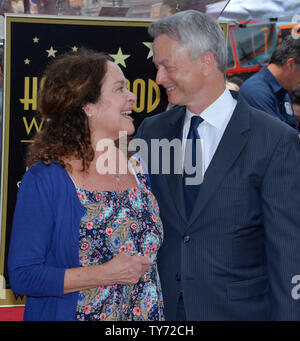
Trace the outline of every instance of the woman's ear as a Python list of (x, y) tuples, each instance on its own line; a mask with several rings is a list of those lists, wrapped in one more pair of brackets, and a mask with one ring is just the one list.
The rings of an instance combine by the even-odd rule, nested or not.
[(87, 117), (89, 117), (93, 116), (93, 114), (92, 105), (90, 104), (85, 104), (82, 108), (85, 113)]

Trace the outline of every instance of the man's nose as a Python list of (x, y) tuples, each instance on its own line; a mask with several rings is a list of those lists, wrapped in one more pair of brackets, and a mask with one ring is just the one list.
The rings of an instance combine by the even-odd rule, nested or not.
[(161, 67), (160, 66), (157, 70), (156, 79), (156, 83), (160, 85), (164, 85), (163, 84), (166, 80), (167, 79), (165, 70)]

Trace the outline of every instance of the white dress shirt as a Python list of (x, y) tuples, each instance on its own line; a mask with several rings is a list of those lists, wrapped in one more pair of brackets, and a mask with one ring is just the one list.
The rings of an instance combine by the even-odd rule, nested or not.
[[(214, 155), (216, 150), (234, 110), (237, 102), (232, 96), (227, 87), (222, 95), (214, 102), (202, 112), (199, 113), (204, 120), (198, 127), (198, 133), (202, 141), (203, 145), (204, 171), (206, 171)], [(187, 109), (185, 119), (183, 130), (182, 151), (183, 158), (182, 159), (182, 167), (184, 164), (184, 154), (187, 136), (190, 128), (191, 117), (195, 115)]]

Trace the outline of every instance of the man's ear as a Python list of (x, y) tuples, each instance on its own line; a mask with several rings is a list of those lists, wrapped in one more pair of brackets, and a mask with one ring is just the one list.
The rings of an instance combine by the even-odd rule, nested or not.
[(202, 64), (203, 68), (202, 68), (205, 75), (209, 75), (214, 67), (215, 63), (215, 59), (211, 51), (206, 51), (199, 57)]
[(285, 64), (289, 71), (293, 72), (297, 71), (295, 70), (296, 68), (296, 63), (294, 58), (287, 58), (289, 59), (285, 62), (287, 63)]

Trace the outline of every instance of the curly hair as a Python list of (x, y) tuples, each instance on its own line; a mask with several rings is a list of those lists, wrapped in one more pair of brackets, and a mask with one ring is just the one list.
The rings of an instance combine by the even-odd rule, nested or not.
[(82, 170), (86, 171), (94, 157), (94, 151), (91, 145), (90, 134), (87, 117), (83, 110), (83, 106), (88, 103), (95, 103), (99, 99), (104, 78), (107, 71), (107, 62), (111, 60), (109, 56), (103, 53), (81, 48), (77, 53), (70, 53), (64, 54), (47, 66), (42, 80), (38, 98), (38, 109), (40, 116), (46, 120), (42, 130), (34, 136), (34, 141), (30, 146), (27, 153), (26, 161), (26, 165), (29, 166), (36, 162), (41, 160), (48, 165), (52, 162), (60, 163), (65, 168), (70, 166), (63, 161), (63, 158), (73, 156), (82, 161)]

